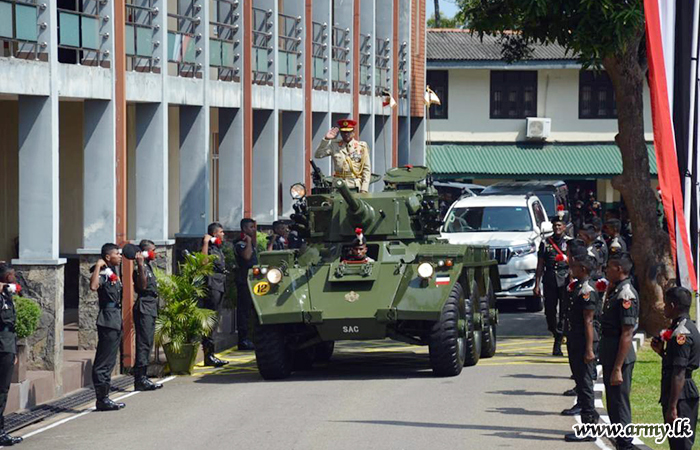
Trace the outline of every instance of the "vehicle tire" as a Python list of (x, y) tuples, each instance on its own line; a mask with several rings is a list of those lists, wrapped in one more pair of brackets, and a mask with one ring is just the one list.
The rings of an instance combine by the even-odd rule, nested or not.
[(255, 351), (257, 367), (262, 377), (266, 380), (275, 380), (287, 378), (291, 374), (293, 365), (292, 353), (287, 344), (286, 334), (284, 328), (279, 325), (261, 325), (257, 324), (255, 328)]
[(313, 369), (313, 364), (316, 359), (316, 346), (312, 346), (303, 349), (294, 351), (293, 354), (293, 364), (292, 366), (294, 371), (305, 371)]
[(322, 342), (316, 345), (316, 349), (315, 360), (324, 363), (329, 362), (333, 354), (335, 341), (327, 341), (326, 342)]
[(538, 312), (542, 311), (544, 307), (542, 298), (538, 296), (532, 296), (530, 297), (526, 297), (525, 301), (526, 305), (526, 311), (531, 312)]
[(479, 306), (478, 303), (478, 296), (473, 299), (465, 299), (466, 341), (466, 353), (465, 366), (473, 366), (477, 364), (480, 358), (482, 349), (482, 331), (478, 331), (475, 329), (473, 313)]
[(482, 339), (481, 358), (490, 358), (495, 355), (497, 346), (497, 334), (496, 329), (497, 323), (497, 318), (495, 315), (495, 311), (496, 305), (495, 296), (491, 282), (489, 281), (486, 297), (482, 297), (480, 308), (481, 307), (483, 325), (482, 330)]
[(461, 303), (464, 295), (461, 283), (456, 282), (441, 312), (440, 318), (432, 327), (429, 344), (429, 353), (431, 366), (435, 375), (443, 377), (460, 375), (464, 365), (466, 354), (466, 339), (463, 331), (459, 329), (460, 325), (460, 319), (466, 319)]

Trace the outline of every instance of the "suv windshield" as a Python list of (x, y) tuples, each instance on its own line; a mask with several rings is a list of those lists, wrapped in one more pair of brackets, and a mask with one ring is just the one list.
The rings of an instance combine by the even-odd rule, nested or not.
[(527, 207), (506, 206), (502, 207), (498, 207), (478, 207), (454, 208), (450, 213), (445, 222), (444, 232), (448, 233), (471, 232), (523, 232), (532, 230), (532, 221)]

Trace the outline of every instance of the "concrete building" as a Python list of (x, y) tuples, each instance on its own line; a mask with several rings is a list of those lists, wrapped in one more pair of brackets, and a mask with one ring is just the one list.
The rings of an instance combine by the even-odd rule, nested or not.
[[(96, 297), (88, 290), (89, 271), (103, 242), (154, 239), (170, 268), (178, 249), (200, 240), (208, 223), (216, 219), (234, 231), (242, 217), (249, 215), (265, 226), (289, 214), (292, 205), (287, 189), (292, 183), (310, 179), (308, 163), (314, 148), (337, 119), (353, 116), (359, 119), (359, 137), (370, 144), (374, 172), (379, 173), (393, 165), (424, 162), (425, 2), (415, 0), (61, 0), (45, 2), (0, 0), (0, 189), (3, 193), (0, 220), (0, 260), (11, 260), (20, 271), (27, 296), (40, 300), (43, 312), (40, 330), (29, 342), (29, 368), (52, 371), (57, 395), (65, 391), (62, 378), (64, 311), (78, 311), (79, 349), (95, 348)], [(131, 293), (126, 289), (124, 305), (125, 327), (124, 365), (132, 364)], [(399, 105), (393, 109), (382, 105), (382, 92), (389, 91)], [(327, 173), (331, 164), (327, 158), (318, 163)]]
[[(574, 56), (558, 45), (536, 46), (529, 60), (508, 64), (502, 58), (501, 47), (496, 38), (485, 36), (483, 42), (465, 30), (432, 30), (427, 35), (427, 83), (440, 97), (443, 105), (431, 107), (427, 125), (428, 163), (438, 178), (463, 180), (486, 185), (505, 180), (563, 179), (572, 187), (596, 191), (600, 201), (610, 206), (620, 201), (619, 193), (612, 188), (610, 179), (622, 171), (622, 162), (614, 140), (617, 130), (617, 113), (612, 85), (606, 74), (583, 69)], [(648, 145), (652, 173), (656, 174), (649, 91), (645, 85), (645, 134)]]

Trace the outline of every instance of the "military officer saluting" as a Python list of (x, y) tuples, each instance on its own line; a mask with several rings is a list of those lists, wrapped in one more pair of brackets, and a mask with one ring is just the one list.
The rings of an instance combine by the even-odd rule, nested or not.
[(666, 424), (672, 424), (676, 419), (685, 418), (690, 419), (690, 427), (685, 427), (693, 433), (690, 438), (669, 438), (669, 443), (671, 450), (682, 449), (692, 449), (694, 441), (698, 412), (699, 391), (692, 378), (693, 371), (697, 369), (700, 364), (700, 334), (695, 324), (691, 319), (689, 312), (692, 305), (692, 296), (689, 290), (682, 287), (674, 287), (666, 291), (664, 305), (664, 315), (673, 321), (670, 329), (662, 331), (661, 336), (652, 339), (652, 349), (662, 356), (661, 403)]
[(5, 430), (4, 412), (10, 387), (14, 366), (16, 362), (17, 344), (17, 338), (15, 330), (16, 314), (12, 296), (19, 293), (21, 289), (17, 282), (14, 268), (0, 261), (0, 446), (10, 446), (21, 443), (23, 438), (10, 436)]
[[(630, 392), (632, 376), (636, 355), (632, 342), (632, 337), (638, 320), (639, 302), (639, 297), (629, 278), (633, 265), (628, 253), (616, 253), (610, 257), (606, 270), (607, 279), (612, 283), (608, 288), (601, 318), (602, 337), (600, 341), (600, 359), (603, 369), (603, 374), (606, 396), (607, 408), (611, 424), (619, 423), (624, 427), (631, 423)], [(621, 450), (633, 449), (632, 439), (619, 437), (616, 440), (617, 448)]]
[[(334, 177), (344, 179), (350, 188), (358, 189), (362, 193), (368, 193), (371, 175), (371, 165), (368, 144), (355, 139), (355, 129), (357, 122), (351, 119), (340, 119), (337, 127), (331, 128), (319, 145), (315, 152), (315, 158), (323, 158), (332, 156)], [(337, 139), (339, 131), (341, 136), (340, 140)]]

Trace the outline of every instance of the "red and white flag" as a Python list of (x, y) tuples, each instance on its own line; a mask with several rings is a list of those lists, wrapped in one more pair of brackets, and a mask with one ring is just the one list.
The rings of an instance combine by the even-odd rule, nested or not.
[(697, 112), (697, 102), (698, 6), (700, 0), (644, 0), (647, 48), (654, 139), (661, 196), (671, 242), (672, 255), (677, 265), (680, 284), (693, 291), (697, 291), (697, 278), (693, 259), (697, 264), (698, 197), (697, 184), (692, 181), (698, 179), (698, 139), (694, 119)]

